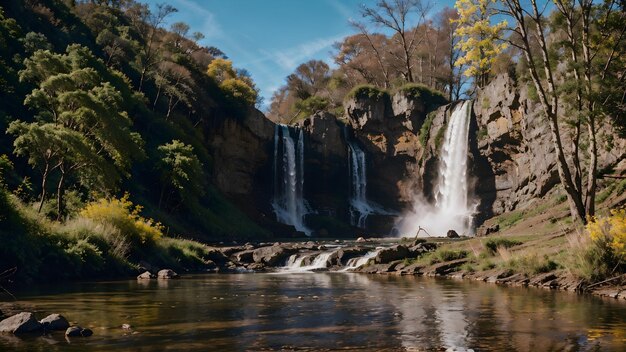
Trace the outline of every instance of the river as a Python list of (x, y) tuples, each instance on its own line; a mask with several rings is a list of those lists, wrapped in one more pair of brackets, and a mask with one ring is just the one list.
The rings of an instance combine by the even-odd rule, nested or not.
[[(17, 292), (15, 301), (1, 303), (0, 308), (34, 312), (39, 319), (50, 313), (61, 313), (71, 321), (94, 330), (93, 337), (66, 340), (62, 332), (44, 336), (16, 336), (0, 334), (0, 350), (69, 351), (246, 351), (303, 350), (416, 351), (428, 350), (523, 351), (588, 351), (623, 351), (626, 346), (626, 303), (594, 297), (530, 288), (508, 288), (482, 283), (402, 276), (369, 275), (352, 273), (310, 273), (258, 274), (212, 274), (186, 275), (180, 280), (139, 282), (135, 280), (34, 286)], [(122, 324), (131, 324), (132, 330), (122, 330)]]

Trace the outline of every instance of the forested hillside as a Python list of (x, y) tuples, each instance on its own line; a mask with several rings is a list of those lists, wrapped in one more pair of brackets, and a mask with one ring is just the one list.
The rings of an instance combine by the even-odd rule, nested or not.
[[(5, 2), (0, 9), (0, 166), (2, 181), (0, 195), (0, 271), (17, 265), (23, 275), (42, 276), (36, 271), (52, 264), (64, 267), (63, 260), (95, 266), (93, 272), (108, 264), (106, 256), (111, 253), (123, 262), (140, 251), (147, 251), (166, 236), (182, 236), (210, 241), (264, 235), (265, 231), (258, 227), (224, 198), (211, 183), (212, 162), (206, 139), (211, 127), (226, 119), (239, 119), (253, 109), (257, 98), (257, 89), (245, 70), (236, 69), (220, 49), (198, 45), (202, 33), (193, 33), (186, 23), (173, 23), (165, 29), (168, 17), (177, 10), (166, 4), (151, 6), (135, 1), (91, 1), (30, 0)], [(76, 272), (65, 276), (82, 275), (80, 265), (74, 265)]]

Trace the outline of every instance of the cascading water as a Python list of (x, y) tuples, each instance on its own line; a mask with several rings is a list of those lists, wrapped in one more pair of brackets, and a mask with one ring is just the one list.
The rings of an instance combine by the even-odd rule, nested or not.
[(471, 112), (471, 101), (465, 101), (461, 104), (457, 104), (450, 117), (442, 148), (439, 169), (439, 180), (436, 189), (434, 206), (429, 204), (420, 197), (416, 197), (411, 213), (404, 217), (400, 224), (401, 234), (415, 235), (421, 228), (427, 232), (419, 235), (445, 236), (448, 230), (454, 230), (461, 235), (469, 235), (471, 230), (471, 222), (475, 207), (468, 198), (468, 177), (467, 172), (469, 124)]
[(304, 224), (304, 217), (309, 212), (303, 196), (304, 180), (304, 138), (302, 129), (297, 129), (297, 140), (293, 138), (290, 128), (285, 125), (277, 125), (275, 129), (274, 152), (274, 193), (273, 208), (279, 222), (293, 226), (299, 231), (303, 231), (308, 237), (311, 232)]
[(367, 216), (374, 212), (374, 208), (369, 203), (366, 196), (367, 187), (366, 164), (365, 154), (355, 142), (348, 141), (349, 156), (350, 164), (350, 174), (352, 186), (352, 193), (350, 201), (350, 205), (351, 225), (365, 228)]
[(305, 258), (312, 256), (309, 254), (295, 254), (289, 257), (286, 264), (283, 268), (282, 272), (306, 272), (322, 270), (328, 268), (329, 260), (330, 256), (336, 251), (328, 251), (317, 254), (313, 260), (310, 265), (302, 265)]
[(351, 271), (356, 269), (368, 263), (370, 259), (373, 259), (379, 253), (380, 249), (376, 249), (376, 250), (371, 251), (360, 257), (357, 257), (349, 259), (346, 265), (346, 267), (340, 270), (342, 272)]

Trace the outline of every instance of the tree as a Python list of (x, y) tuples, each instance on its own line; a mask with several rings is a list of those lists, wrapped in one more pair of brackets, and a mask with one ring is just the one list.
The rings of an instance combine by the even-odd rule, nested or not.
[(194, 200), (204, 194), (204, 179), (202, 165), (195, 154), (192, 146), (186, 144), (178, 140), (172, 140), (171, 142), (158, 147), (160, 159), (157, 167), (161, 172), (161, 179), (162, 185), (159, 200), (159, 209), (166, 202), (170, 201), (170, 196), (177, 195), (179, 199), (179, 204), (187, 200)]
[(58, 218), (62, 217), (64, 184), (68, 177), (75, 176), (81, 184), (88, 187), (113, 188), (122, 174), (126, 174), (132, 160), (143, 155), (140, 137), (130, 129), (132, 123), (123, 108), (124, 102), (120, 92), (109, 82), (103, 81), (104, 72), (99, 72), (90, 64), (97, 61), (89, 50), (79, 45), (69, 45), (66, 54), (54, 54), (49, 51), (38, 51), (25, 61), (25, 67), (20, 73), (20, 80), (36, 84), (36, 88), (26, 97), (24, 104), (35, 111), (38, 120), (27, 125), (15, 122), (10, 131), (17, 136), (15, 146), (16, 152), (28, 156), (31, 165), (42, 167), (42, 193), (39, 207), (46, 197), (46, 181), (50, 172), (58, 170), (60, 175), (57, 187)]
[[(595, 200), (598, 150), (597, 143), (597, 119), (602, 116), (618, 115), (624, 110), (610, 108), (624, 106), (626, 91), (624, 83), (624, 63), (620, 56), (625, 52), (626, 14), (623, 2), (608, 1), (596, 4), (590, 0), (567, 1), (555, 0), (557, 16), (546, 16), (547, 3), (539, 4), (536, 0), (531, 0), (529, 8), (518, 0), (502, 0), (498, 13), (509, 17), (514, 22), (508, 38), (501, 37), (522, 53), (525, 65), (551, 130), (551, 138), (556, 155), (559, 178), (567, 195), (570, 212), (573, 218), (583, 223), (595, 215)], [(562, 137), (563, 106), (575, 112), (573, 116), (572, 161), (567, 160)], [(588, 151), (587, 180), (583, 186), (580, 152), (581, 122), (587, 126)], [(490, 26), (489, 17), (472, 16), (471, 8), (467, 11), (460, 11), (461, 19), (471, 27), (478, 22), (481, 29)], [(496, 25), (484, 32), (495, 32), (501, 25)], [(495, 51), (487, 52), (487, 62), (493, 57)], [(561, 87), (557, 87), (557, 82), (563, 82)]]
[(287, 77), (287, 89), (293, 92), (300, 99), (306, 99), (317, 94), (320, 91), (325, 88), (328, 83), (330, 76), (330, 68), (326, 63), (320, 60), (311, 60), (300, 65), (296, 68), (295, 72)]
[(247, 105), (254, 105), (258, 98), (258, 92), (253, 82), (246, 71), (236, 71), (232, 65), (232, 61), (221, 58), (215, 58), (209, 65), (207, 69), (207, 75), (217, 82), (221, 89), (229, 99), (237, 102), (241, 102)]
[[(400, 56), (393, 52), (389, 52), (404, 64), (403, 76), (407, 82), (415, 82), (413, 71), (413, 67), (412, 60), (415, 49), (423, 39), (423, 36), (418, 36), (418, 30), (411, 30), (411, 14), (415, 13), (418, 22), (412, 26), (417, 29), (425, 20), (431, 5), (418, 0), (381, 0), (376, 3), (376, 8), (363, 5), (361, 11), (362, 16), (377, 26), (385, 28), (396, 33), (392, 38), (402, 48)], [(356, 23), (355, 26), (360, 29), (363, 34), (369, 36), (364, 25)]]
[(453, 21), (457, 23), (457, 27), (454, 34), (462, 39), (457, 44), (457, 48), (463, 51), (464, 55), (456, 60), (455, 65), (460, 66), (464, 65), (468, 67), (463, 71), (466, 76), (475, 78), (475, 84), (479, 87), (484, 87), (488, 82), (488, 74), (496, 56), (506, 48), (506, 43), (501, 41), (503, 31), (507, 25), (506, 20), (493, 25), (491, 23), (492, 18), (496, 13), (495, 5), (497, 0), (457, 0), (455, 7), (459, 14), (459, 18)]

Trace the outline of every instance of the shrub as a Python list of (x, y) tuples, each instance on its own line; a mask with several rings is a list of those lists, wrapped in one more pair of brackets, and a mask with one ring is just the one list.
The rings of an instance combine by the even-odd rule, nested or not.
[(427, 141), (429, 137), (430, 130), (434, 119), (436, 116), (435, 112), (430, 112), (427, 116), (422, 125), (419, 132), (419, 139), (420, 143), (423, 147), (426, 146)]
[(522, 242), (514, 240), (512, 240), (504, 238), (489, 238), (484, 244), (485, 248), (487, 248), (492, 255), (496, 253), (498, 248), (500, 247), (505, 248), (509, 248), (522, 244)]
[(548, 254), (541, 257), (534, 253), (532, 254), (522, 255), (513, 257), (509, 260), (505, 261), (503, 266), (517, 272), (521, 272), (530, 275), (536, 275), (542, 273), (546, 273), (558, 269), (559, 265), (548, 257)]
[(142, 208), (138, 205), (133, 205), (127, 194), (119, 199), (101, 199), (87, 205), (80, 213), (81, 216), (102, 224), (109, 224), (118, 230), (122, 236), (134, 245), (151, 245), (162, 236), (162, 225), (150, 219), (139, 216)]
[(373, 85), (366, 84), (364, 85), (359, 85), (355, 87), (347, 94), (347, 98), (365, 99), (365, 98), (378, 100), (384, 97), (388, 97), (389, 96), (388, 92)]
[(298, 117), (308, 117), (314, 114), (327, 108), (329, 104), (328, 100), (325, 98), (317, 96), (312, 96), (296, 103), (296, 108), (301, 111)]
[(595, 244), (606, 243), (607, 248), (614, 259), (616, 265), (623, 264), (626, 260), (626, 209), (615, 209), (611, 211), (609, 216), (605, 217), (594, 218), (589, 221), (586, 227), (586, 229)]
[(447, 103), (448, 102), (444, 94), (440, 92), (422, 84), (411, 83), (407, 83), (399, 88), (398, 91), (403, 93), (406, 96), (415, 99), (421, 99), (424, 103), (428, 111), (436, 108)]
[(438, 250), (434, 252), (432, 258), (431, 256), (430, 263), (432, 264), (451, 261), (459, 259), (462, 259), (467, 257), (469, 253), (465, 250), (451, 250), (441, 249), (443, 250)]

